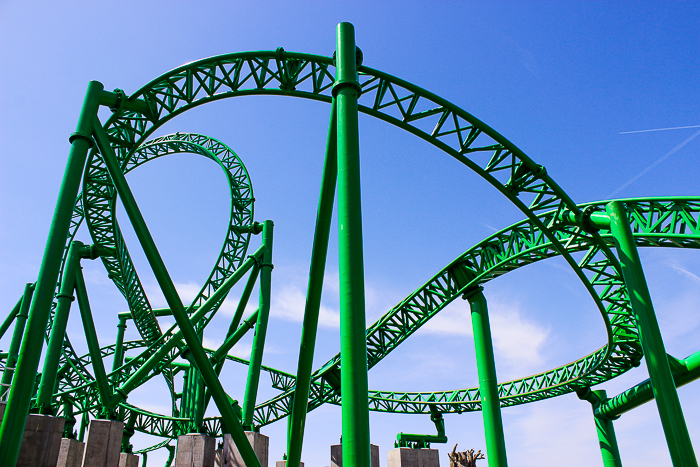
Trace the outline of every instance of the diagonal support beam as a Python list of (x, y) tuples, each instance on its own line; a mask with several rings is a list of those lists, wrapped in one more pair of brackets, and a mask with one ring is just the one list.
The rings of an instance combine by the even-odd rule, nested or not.
[(170, 276), (125, 178), (115, 154), (109, 142), (107, 135), (97, 117), (94, 116), (94, 136), (123, 205), (154, 274), (184, 338), (189, 350), (187, 357), (199, 370), (219, 410), (246, 465), (250, 467), (260, 467), (260, 464), (249, 442), (221, 384), (205, 352)]

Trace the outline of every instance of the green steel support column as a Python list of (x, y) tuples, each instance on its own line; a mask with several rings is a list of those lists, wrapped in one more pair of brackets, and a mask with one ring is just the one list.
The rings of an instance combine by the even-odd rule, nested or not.
[(230, 336), (229, 336), (216, 352), (212, 355), (211, 360), (217, 364), (217, 369), (219, 363), (225, 360), (225, 358), (228, 352), (249, 330), (254, 328), (259, 313), (259, 309), (252, 313), (236, 331)]
[[(180, 345), (183, 336), (182, 329), (173, 335), (167, 342), (163, 343), (153, 355), (129, 378), (119, 388), (108, 406), (113, 407), (126, 398), (129, 393), (140, 384), (143, 379), (149, 374), (176, 345)], [(224, 296), (236, 283), (262, 256), (264, 249), (261, 247), (238, 268), (197, 310), (190, 318), (191, 322), (193, 326), (197, 324), (215, 304), (219, 302)]]
[(228, 428), (245, 464), (250, 467), (260, 467), (260, 463), (247, 439), (242, 427), (214, 370), (209, 361), (196, 332), (156, 246), (125, 178), (115, 154), (110, 145), (107, 135), (96, 116), (94, 116), (94, 135), (116, 189), (158, 283), (178, 325), (189, 350), (187, 357), (200, 370), (225, 423)]
[(358, 51), (355, 44), (354, 27), (349, 23), (340, 23), (337, 28), (336, 79), (333, 89), (337, 107), (337, 138), (339, 243), (340, 319), (341, 371), (343, 460), (345, 464), (354, 467), (370, 467), (370, 451), (365, 304), (360, 176), (358, 113), (357, 100), (361, 91), (356, 70)]
[(64, 267), (60, 290), (57, 296), (57, 305), (51, 330), (38, 391), (36, 406), (36, 411), (41, 414), (54, 415), (51, 403), (57, 377), (59, 361), (62, 351), (71, 304), (74, 299), (73, 293), (75, 285), (75, 273), (80, 261), (80, 251), (84, 245), (80, 242), (74, 241), (70, 245)]
[(497, 380), (488, 312), (487, 302), (481, 290), (477, 289), (475, 293), (471, 294), (468, 298), (470, 305), (479, 380), (479, 389), (481, 397), (482, 412), (489, 467), (507, 467), (507, 459)]
[(669, 365), (667, 356), (638, 253), (628, 219), (626, 209), (622, 202), (614, 201), (607, 205), (606, 210), (610, 218), (610, 226), (622, 268), (622, 272), (638, 327), (641, 343), (660, 417), (674, 467), (697, 467), (698, 465), (689, 435)]
[(260, 269), (259, 309), (256, 323), (254, 339), (248, 373), (246, 388), (242, 410), (242, 424), (245, 430), (251, 430), (259, 382), (260, 368), (262, 361), (270, 306), (272, 258), (273, 238), (273, 229), (274, 223), (270, 220), (265, 220), (263, 226), (263, 240), (264, 252)]
[(113, 359), (112, 372), (115, 372), (118, 368), (122, 366), (124, 362), (124, 351), (123, 347), (124, 339), (124, 334), (127, 327), (126, 318), (120, 317), (117, 327), (117, 335), (115, 347), (115, 351)]
[(83, 442), (84, 440), (85, 431), (86, 431), (89, 421), (89, 415), (87, 411), (82, 413), (83, 414), (81, 418), (81, 424), (80, 429), (78, 435), (78, 441)]
[(196, 375), (194, 389), (194, 405), (193, 422), (195, 427), (195, 431), (199, 433), (203, 433), (203, 426), (205, 394), (204, 382), (200, 374)]
[(332, 217), (337, 175), (337, 113), (335, 99), (332, 104), (327, 143), (312, 251), (306, 301), (298, 363), (297, 376), (291, 414), (288, 420), (287, 457), (288, 465), (299, 465), (301, 461), (302, 448), (309, 393), (319, 314)]
[(588, 387), (585, 392), (577, 393), (580, 399), (586, 400), (591, 403), (593, 411), (600, 448), (604, 467), (622, 467), (622, 464), (612, 420), (596, 416), (596, 411), (602, 402), (603, 404), (607, 399), (606, 391), (602, 390), (591, 391)]
[[(618, 395), (608, 399), (596, 408), (596, 416), (611, 419), (616, 418), (626, 412), (654, 399), (654, 397), (651, 381), (648, 379), (631, 388)], [(681, 361), (681, 363), (686, 370), (680, 372), (676, 372), (672, 369), (674, 373), (674, 380), (676, 387), (680, 387), (697, 379), (700, 378), (700, 350)]]
[(0, 429), (0, 465), (9, 466), (15, 465), (17, 459), (32, 396), (46, 329), (70, 224), (72, 214), (88, 152), (92, 144), (91, 134), (93, 121), (96, 115), (103, 85), (96, 81), (91, 81), (88, 87), (76, 130), (70, 138), (71, 147), (65, 172), (53, 217), (35, 291), (35, 298), (31, 306), (26, 334), (21, 350), (14, 381)]
[(16, 316), (16, 322), (11, 341), (2, 377), (0, 389), (2, 393), (0, 400), (6, 400), (17, 362), (21, 344), (25, 329), (25, 325), (27, 320), (29, 307), (32, 300), (32, 296), (34, 291), (34, 285), (28, 282), (25, 287), (19, 310)]
[(13, 308), (10, 313), (0, 327), (0, 338), (2, 338), (14, 320), (16, 316), (19, 311), (22, 301), (22, 296)]
[(231, 336), (235, 332), (239, 325), (248, 302), (251, 295), (261, 269), (256, 265), (251, 272), (243, 291), (235, 312), (230, 324), (227, 334), (227, 338)]
[(63, 436), (64, 438), (75, 439), (75, 435), (74, 428), (76, 421), (75, 417), (73, 413), (73, 406), (72, 401), (68, 398), (63, 398), (64, 413), (63, 418), (65, 419)]
[(112, 390), (107, 377), (102, 356), (88, 297), (81, 266), (78, 264), (75, 273), (75, 289), (89, 352), (91, 359), (94, 373), (103, 407), (103, 412), (110, 412), (106, 408), (112, 396)]

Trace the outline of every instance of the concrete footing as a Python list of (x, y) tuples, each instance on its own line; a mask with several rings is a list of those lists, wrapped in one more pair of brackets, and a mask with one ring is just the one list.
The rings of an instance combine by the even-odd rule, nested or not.
[(177, 450), (175, 460), (175, 467), (214, 467), (215, 463), (216, 439), (200, 433), (193, 433), (184, 435), (178, 437)]
[[(286, 467), (287, 463), (286, 459), (282, 461), (276, 461), (276, 467)], [(304, 467), (304, 462), (300, 462), (300, 466), (298, 467)]]
[(431, 449), (396, 448), (388, 451), (388, 467), (439, 467), (439, 450)]
[[(250, 432), (246, 431), (245, 434), (259, 461), (262, 467), (268, 467), (269, 451), (269, 437), (256, 432)], [(246, 467), (240, 454), (234, 443), (230, 434), (225, 434), (223, 438), (223, 450), (222, 457), (223, 463), (219, 467)]]
[(26, 423), (16, 467), (55, 467), (58, 459), (65, 420), (62, 418), (44, 415), (28, 415)]
[[(331, 445), (331, 462), (330, 467), (342, 467), (342, 443), (337, 445)], [(371, 467), (380, 467), (380, 462), (379, 449), (377, 445), (371, 444), (370, 445), (371, 463)]]
[(60, 450), (56, 467), (82, 467), (82, 462), (84, 450), (84, 443), (74, 439), (64, 438), (61, 441)]
[(90, 421), (87, 432), (83, 457), (82, 467), (114, 467), (119, 465), (120, 459), (122, 438), (124, 427), (124, 423), (117, 421), (95, 419)]
[(127, 453), (120, 453), (119, 463), (119, 467), (139, 467), (139, 456), (133, 454)]

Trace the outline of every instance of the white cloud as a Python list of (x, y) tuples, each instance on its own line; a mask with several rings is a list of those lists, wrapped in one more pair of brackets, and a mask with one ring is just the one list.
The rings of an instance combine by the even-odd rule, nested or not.
[[(499, 371), (499, 380), (514, 377), (520, 377), (545, 363), (545, 358), (542, 354), (541, 349), (550, 333), (550, 329), (524, 317), (518, 303), (504, 303), (498, 300), (490, 300), (488, 305), (493, 345)], [(425, 332), (438, 334), (459, 335), (473, 337), (470, 308), (467, 301), (456, 300), (427, 323), (423, 328)]]
[[(278, 291), (272, 294), (271, 315), (275, 317), (287, 320), (300, 322), (303, 321), (306, 299), (306, 293), (298, 286), (291, 284), (287, 284), (279, 287)], [(319, 326), (339, 328), (339, 312), (336, 310), (327, 306), (322, 303), (319, 312)]]

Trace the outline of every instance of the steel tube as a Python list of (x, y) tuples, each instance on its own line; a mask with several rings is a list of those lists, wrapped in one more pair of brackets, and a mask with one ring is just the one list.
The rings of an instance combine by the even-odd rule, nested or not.
[(362, 232), (358, 113), (358, 97), (360, 90), (357, 74), (357, 49), (355, 44), (354, 27), (349, 23), (340, 23), (337, 28), (336, 67), (336, 82), (333, 89), (337, 107), (338, 208), (339, 235), (340, 341), (342, 363), (341, 368), (343, 463), (355, 467), (370, 467), (370, 437), (368, 395), (364, 274)]
[(324, 275), (327, 256), (337, 176), (337, 113), (335, 98), (332, 104), (319, 202), (310, 264), (307, 294), (298, 362), (296, 382), (288, 428), (287, 449), (289, 465), (299, 465), (301, 461), (302, 449), (311, 379)]
[[(607, 400), (599, 405), (596, 409), (596, 415), (601, 418), (614, 419), (630, 410), (646, 403), (654, 399), (654, 396), (650, 378), (643, 381), (631, 388)], [(682, 361), (687, 371), (677, 372), (672, 369), (673, 376), (676, 387), (680, 387), (699, 378), (700, 378), (700, 350)]]
[(247, 439), (239, 421), (217, 376), (209, 361), (196, 332), (156, 246), (126, 180), (104, 130), (95, 116), (94, 134), (103, 156), (105, 163), (136, 234), (158, 283), (178, 325), (189, 350), (187, 357), (200, 371), (228, 429), (246, 465), (250, 467), (260, 467), (260, 463)]
[(482, 291), (478, 289), (468, 297), (470, 305), (476, 355), (478, 376), (487, 453), (490, 467), (507, 467), (507, 460), (505, 442), (502, 419), (500, 409), (500, 403), (490, 326), (488, 314), (487, 302)]
[(228, 337), (215, 353), (212, 355), (211, 360), (216, 363), (224, 361), (229, 350), (251, 329), (253, 329), (257, 320), (259, 309), (256, 309), (239, 327), (232, 335)]
[(604, 467), (622, 467), (621, 459), (612, 420), (596, 416), (597, 410), (601, 404), (605, 403), (607, 399), (606, 391), (602, 390), (588, 391), (579, 397), (586, 400), (591, 403), (594, 415), (595, 424)]
[(52, 325), (37, 396), (36, 409), (41, 414), (53, 415), (52, 398), (55, 388), (60, 358), (62, 351), (71, 304), (74, 299), (73, 294), (75, 283), (75, 273), (80, 261), (80, 250), (84, 246), (81, 242), (73, 241), (69, 248), (64, 267), (60, 290), (57, 299), (57, 305)]
[(92, 126), (99, 104), (100, 93), (103, 89), (103, 85), (96, 81), (91, 81), (88, 86), (76, 131), (71, 137), (71, 149), (53, 217), (35, 290), (35, 298), (31, 306), (26, 334), (22, 347), (16, 373), (0, 429), (0, 465), (12, 466), (16, 463), (23, 434), (41, 354), (46, 328), (68, 234), (72, 214), (88, 152), (92, 144)]
[(16, 305), (12, 309), (10, 313), (0, 327), (0, 338), (2, 338), (14, 320), (16, 316), (19, 311), (22, 301), (22, 297), (17, 301)]
[(108, 381), (92, 314), (82, 271), (82, 267), (78, 265), (75, 272), (75, 289), (89, 353), (91, 357), (92, 365), (100, 397), (103, 407), (102, 411), (107, 411), (107, 405), (111, 399), (112, 393), (112, 389)]
[(15, 370), (24, 333), (30, 304), (32, 299), (34, 288), (33, 284), (27, 283), (25, 287), (19, 310), (16, 316), (16, 321), (5, 365), (2, 376), (1, 383), (2, 396), (1, 400), (6, 400), (9, 388), (12, 381)]
[(113, 359), (112, 372), (115, 372), (118, 368), (122, 366), (124, 362), (124, 350), (123, 346), (124, 340), (124, 334), (127, 327), (126, 320), (125, 318), (120, 317), (118, 322), (117, 329), (117, 334), (115, 347), (115, 351)]
[(613, 201), (607, 205), (606, 210), (610, 218), (610, 227), (621, 264), (623, 277), (630, 299), (640, 336), (641, 343), (660, 417), (673, 463), (677, 467), (697, 467), (697, 463), (668, 361), (667, 356), (638, 253), (627, 215), (626, 209), (621, 201)]
[(265, 220), (263, 226), (263, 242), (264, 250), (262, 262), (260, 266), (259, 308), (256, 322), (254, 339), (248, 373), (246, 388), (242, 410), (242, 424), (245, 430), (251, 430), (259, 383), (260, 371), (263, 355), (270, 308), (272, 259), (273, 239), (273, 231), (274, 223), (270, 220)]

